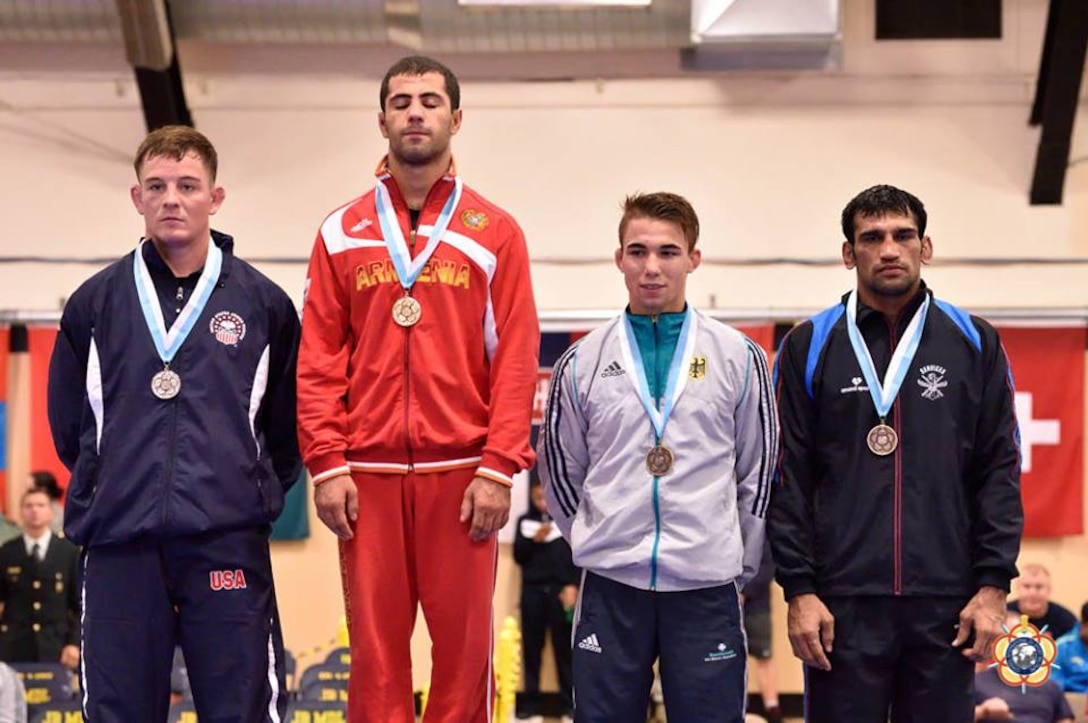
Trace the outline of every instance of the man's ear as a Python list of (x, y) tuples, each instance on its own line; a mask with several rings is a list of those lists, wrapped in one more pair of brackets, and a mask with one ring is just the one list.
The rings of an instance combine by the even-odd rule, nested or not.
[(849, 242), (843, 242), (842, 249), (842, 257), (844, 265), (847, 269), (854, 269), (856, 265), (856, 259), (854, 251), (854, 245)]

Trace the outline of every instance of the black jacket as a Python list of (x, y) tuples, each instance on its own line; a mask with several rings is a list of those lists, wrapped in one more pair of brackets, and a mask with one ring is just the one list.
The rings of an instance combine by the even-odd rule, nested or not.
[(0, 660), (7, 662), (27, 662), (58, 663), (63, 646), (80, 644), (80, 624), (79, 591), (77, 578), (79, 550), (68, 540), (52, 535), (43, 560), (35, 561), (27, 553), (24, 540), (21, 535), (0, 546), (0, 600), (3, 604), (3, 614), (0, 618)]
[(232, 238), (213, 231), (213, 240), (223, 252), (222, 271), (204, 309), (170, 366), (181, 376), (181, 391), (174, 399), (162, 400), (152, 395), (151, 378), (164, 367), (142, 314), (134, 280), (134, 251), (89, 279), (68, 299), (49, 370), (49, 419), (58, 456), (72, 472), (65, 509), (65, 531), (72, 541), (89, 546), (123, 543), (144, 536), (163, 538), (266, 525), (274, 521), (282, 510), (285, 490), (298, 478), (301, 467), (296, 435), (295, 378), (299, 323), (293, 303), (280, 288), (234, 254)]
[[(800, 594), (970, 596), (983, 584), (1008, 589), (1015, 568), (1023, 522), (1019, 485), (1019, 452), (1011, 372), (996, 331), (987, 323), (935, 298), (931, 302), (919, 346), (886, 422), (900, 434), (896, 452), (880, 458), (867, 449), (866, 434), (879, 420), (847, 335), (844, 301), (792, 330), (783, 341), (775, 369), (783, 446), (781, 463), (767, 519), (779, 581), (788, 599)], [(857, 322), (882, 380), (896, 344), (928, 290), (923, 288), (893, 324), (883, 314), (860, 305)]]
[(522, 585), (541, 585), (561, 587), (572, 584), (577, 586), (580, 582), (580, 570), (573, 564), (571, 547), (564, 538), (558, 535), (558, 527), (551, 521), (553, 534), (557, 536), (551, 541), (539, 543), (532, 539), (543, 520), (543, 515), (535, 509), (530, 509), (529, 513), (519, 517), (515, 530), (514, 556), (516, 561), (522, 568)]

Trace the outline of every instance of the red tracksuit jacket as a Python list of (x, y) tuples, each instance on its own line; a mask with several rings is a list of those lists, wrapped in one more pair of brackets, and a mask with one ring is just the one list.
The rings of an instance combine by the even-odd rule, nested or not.
[[(527, 248), (522, 231), (508, 214), (466, 186), (445, 235), (414, 284), (411, 295), (423, 306), (418, 324), (403, 329), (393, 321), (392, 306), (404, 294), (382, 235), (373, 190), (331, 213), (322, 224), (311, 257), (306, 285), (298, 366), (298, 419), (302, 456), (316, 484), (351, 470), (394, 473), (433, 472), (476, 466), (478, 475), (509, 485), (515, 472), (530, 467), (535, 457), (530, 445), (530, 416), (538, 370), (539, 327), (531, 285)], [(412, 258), (425, 247), (431, 228), (455, 185), (454, 167), (431, 188), (419, 218)], [(385, 181), (405, 239), (411, 239), (409, 209), (383, 160), (376, 174)]]

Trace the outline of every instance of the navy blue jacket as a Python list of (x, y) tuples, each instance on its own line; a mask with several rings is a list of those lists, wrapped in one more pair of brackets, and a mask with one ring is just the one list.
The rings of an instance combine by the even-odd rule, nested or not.
[[(867, 449), (866, 434), (879, 420), (847, 335), (844, 301), (793, 329), (783, 341), (775, 366), (783, 446), (778, 482), (773, 490), (767, 524), (779, 580), (788, 599), (806, 592), (824, 596), (883, 595), (969, 596), (986, 584), (1007, 590), (1015, 571), (1023, 520), (1019, 483), (1019, 452), (1011, 373), (996, 331), (987, 322), (932, 298), (919, 346), (886, 422), (897, 430), (900, 442), (894, 453), (880, 458)], [(882, 379), (895, 346), (928, 290), (923, 288), (894, 323), (881, 313), (859, 304), (858, 324), (879, 375)]]
[[(295, 377), (299, 323), (292, 301), (278, 286), (234, 255), (232, 237), (213, 231), (213, 240), (223, 252), (222, 272), (201, 315), (170, 365), (183, 381), (179, 395), (164, 401), (151, 394), (151, 379), (163, 367), (141, 310), (133, 273), (134, 251), (89, 279), (68, 299), (50, 365), (48, 404), (53, 438), (60, 458), (72, 473), (65, 510), (65, 532), (73, 542), (86, 546), (117, 544), (140, 538), (164, 538), (265, 525), (273, 522), (282, 510), (285, 490), (299, 477), (301, 465), (296, 436)], [(216, 334), (213, 325), (233, 313), (234, 334)]]

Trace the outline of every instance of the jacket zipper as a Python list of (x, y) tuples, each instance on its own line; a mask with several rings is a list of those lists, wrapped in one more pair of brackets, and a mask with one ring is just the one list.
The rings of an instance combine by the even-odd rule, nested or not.
[(164, 528), (167, 522), (169, 502), (173, 484), (173, 473), (175, 462), (176, 453), (177, 419), (178, 401), (176, 398), (170, 401), (171, 407), (170, 429), (165, 482), (165, 493), (163, 499), (163, 504), (161, 522)]
[[(659, 497), (659, 477), (655, 475), (653, 479), (653, 503), (655, 526), (654, 542), (652, 549), (650, 591), (656, 591), (658, 553), (661, 533), (661, 521)], [(654, 353), (652, 369), (648, 370), (648, 387), (650, 382), (656, 382), (659, 351), (658, 322), (657, 317), (653, 316), (652, 321), (654, 340)], [(660, 410), (660, 396), (655, 393), (655, 405)], [(655, 444), (661, 442), (655, 436)], [(655, 392), (661, 391), (655, 388)]]
[[(414, 472), (414, 452), (411, 437), (411, 432), (409, 416), (410, 410), (411, 381), (410, 374), (410, 335), (411, 327), (404, 327), (404, 362), (403, 366), (404, 382), (404, 415), (405, 449), (408, 461), (408, 472)], [(417, 229), (411, 222), (411, 213), (410, 208), (408, 213), (409, 221), (410, 254), (414, 252), (416, 239)], [(427, 193), (417, 221), (421, 221), (422, 211), (426, 209), (433, 193), (437, 182)], [(402, 194), (401, 199), (407, 209), (407, 203)]]
[[(897, 398), (893, 403), (892, 411), (894, 428), (899, 437), (898, 443), (893, 454), (894, 462), (894, 492), (893, 515), (893, 557), (894, 569), (893, 594), (897, 596), (902, 594), (902, 513), (901, 507), (902, 499), (902, 449), (903, 437), (900, 419), (900, 406)], [(890, 354), (894, 355), (897, 342), (896, 322), (885, 316), (889, 329)]]
[(409, 415), (411, 382), (410, 377), (410, 327), (404, 327), (404, 364), (403, 368), (404, 378), (404, 417), (405, 445), (408, 462), (408, 472), (413, 471), (414, 467), (413, 448), (410, 433)]

